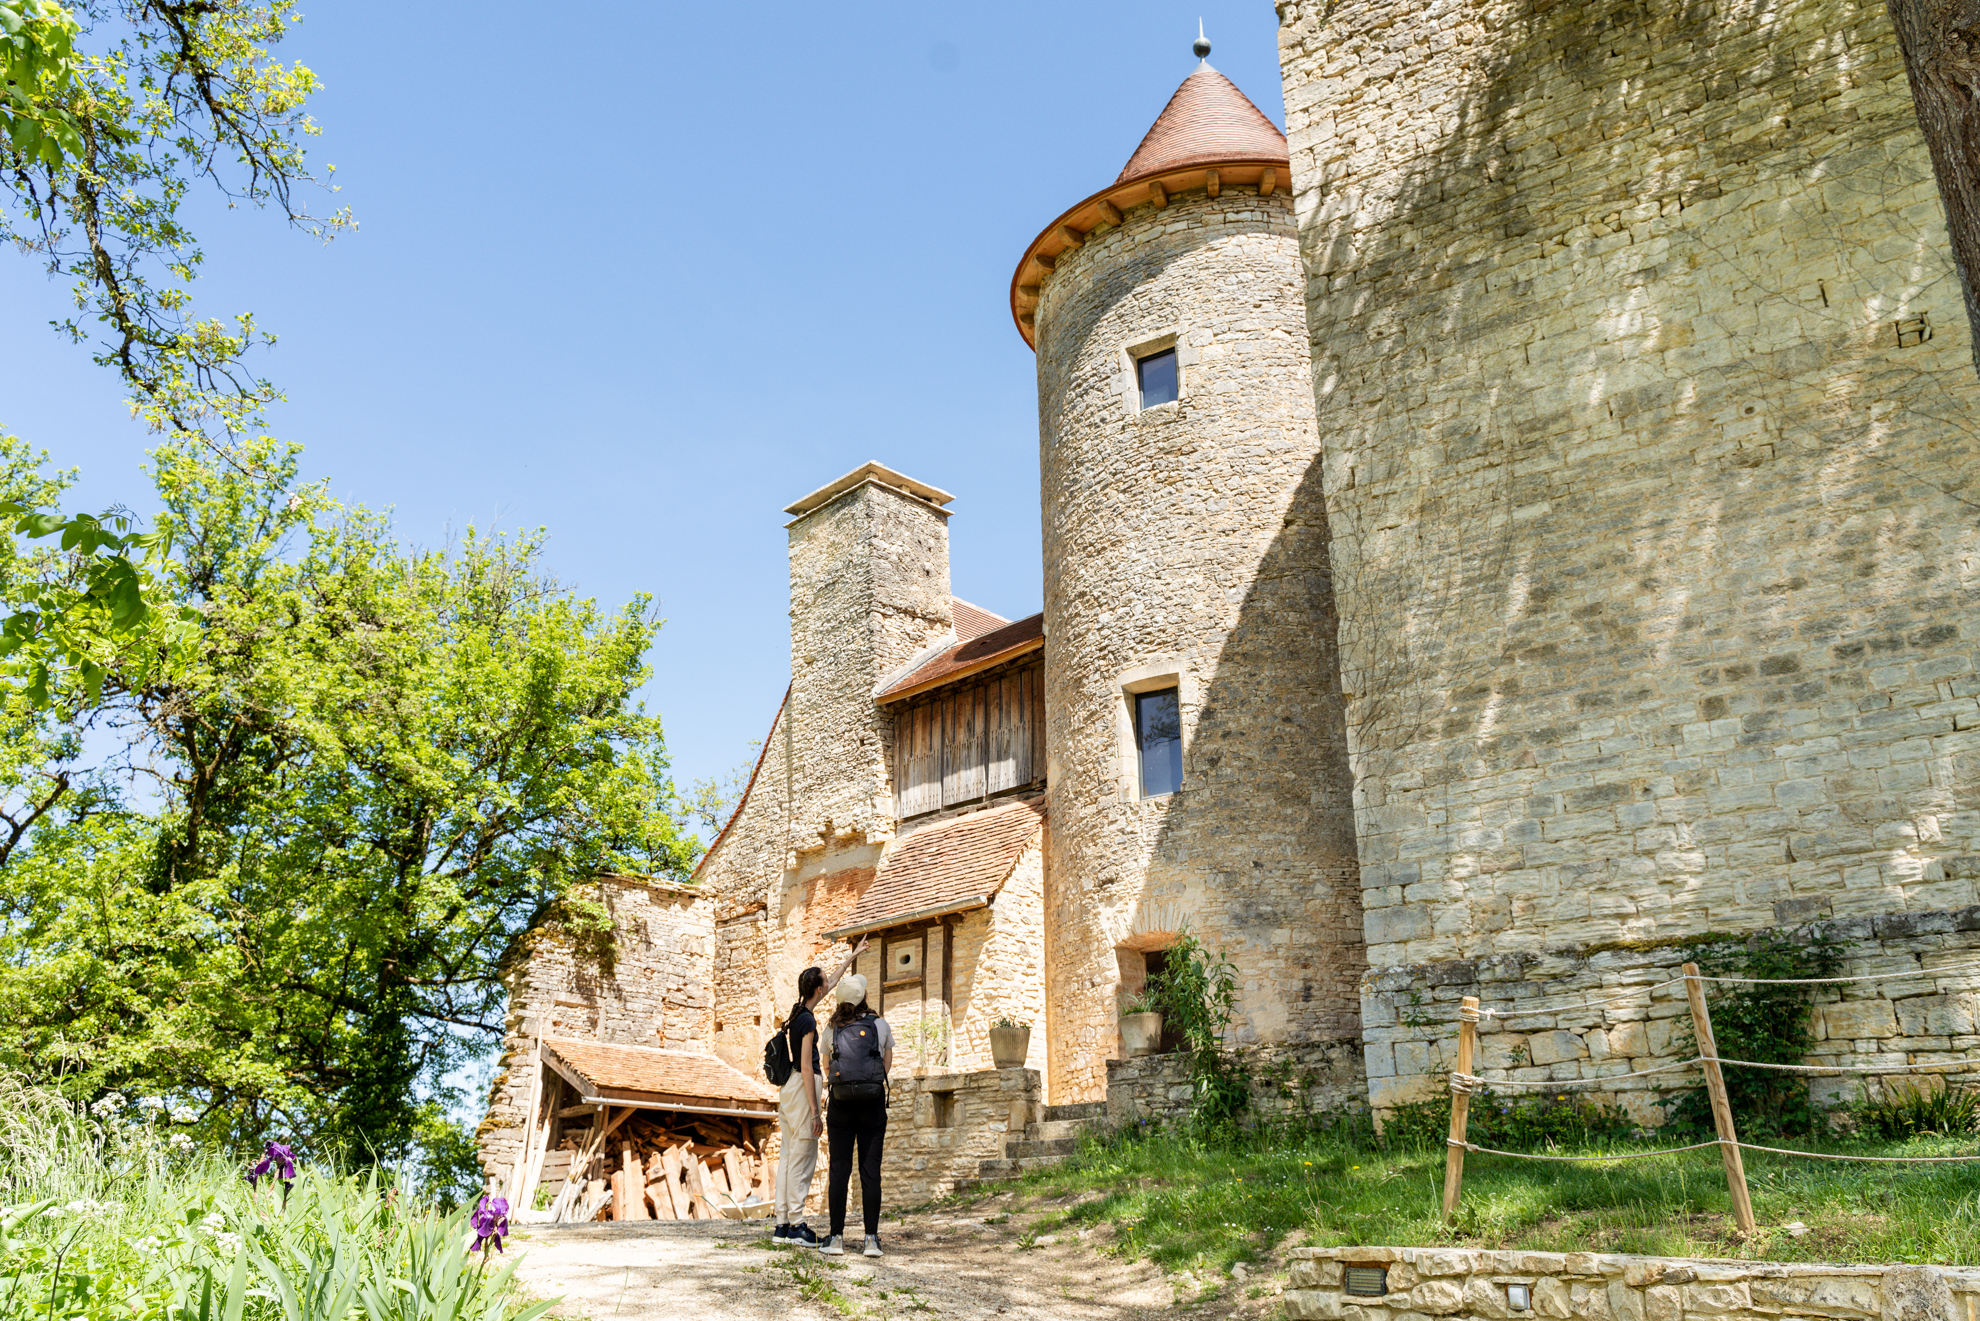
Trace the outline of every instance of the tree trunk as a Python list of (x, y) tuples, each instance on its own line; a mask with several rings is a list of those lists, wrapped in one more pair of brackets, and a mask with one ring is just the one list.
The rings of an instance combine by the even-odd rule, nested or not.
[(1976, 371), (1980, 371), (1980, 292), (1974, 281), (1980, 274), (1980, 0), (1888, 0), (1921, 127), (1929, 148), (1948, 221), (1952, 248), (1971, 332)]

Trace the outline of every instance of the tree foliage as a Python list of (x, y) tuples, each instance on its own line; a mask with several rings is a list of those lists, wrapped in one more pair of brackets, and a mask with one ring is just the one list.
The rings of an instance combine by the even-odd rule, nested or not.
[[(195, 622), (172, 665), (114, 662), (100, 699), (37, 715), (23, 698), (11, 702), (18, 752), (7, 806), (27, 825), (0, 864), (0, 1059), (84, 1089), (153, 1090), (199, 1106), (215, 1131), (248, 1142), (274, 1127), (398, 1155), (422, 1125), (421, 1095), (501, 1032), (502, 961), (529, 926), (557, 908), (567, 922), (598, 921), (585, 881), (603, 871), (685, 876), (694, 846), (678, 831), (659, 724), (634, 700), (656, 624), (643, 598), (613, 614), (572, 596), (540, 571), (540, 539), (470, 536), (450, 552), (405, 552), (375, 514), (341, 507), (298, 478), (295, 450), (256, 441), (234, 465), (187, 446), (160, 449), (154, 472), (177, 557), (164, 568), (170, 592)], [(84, 747), (112, 738), (120, 749), (106, 764), (86, 765)]]

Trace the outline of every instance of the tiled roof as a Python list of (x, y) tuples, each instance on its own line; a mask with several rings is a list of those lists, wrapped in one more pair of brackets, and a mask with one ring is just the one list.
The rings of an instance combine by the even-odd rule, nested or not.
[(750, 1077), (717, 1058), (680, 1051), (578, 1040), (544, 1038), (542, 1045), (546, 1055), (554, 1055), (571, 1072), (588, 1082), (591, 1095), (644, 1094), (706, 1104), (777, 1103), (780, 1093), (764, 1082)]
[(990, 631), (959, 642), (927, 660), (877, 695), (876, 700), (883, 703), (950, 679), (959, 678), (1043, 645), (1042, 612), (1025, 619), (997, 626)]
[(955, 631), (958, 640), (965, 642), (1012, 622), (957, 598), (952, 597)]
[(931, 825), (906, 835), (889, 851), (878, 875), (843, 926), (827, 936), (878, 929), (912, 917), (981, 906), (997, 893), (1023, 853), (1042, 829), (1046, 814), (1045, 799), (1040, 795)]
[(1184, 80), (1115, 181), (1116, 185), (1187, 166), (1230, 160), (1288, 160), (1287, 141), (1277, 127), (1226, 77), (1205, 65)]

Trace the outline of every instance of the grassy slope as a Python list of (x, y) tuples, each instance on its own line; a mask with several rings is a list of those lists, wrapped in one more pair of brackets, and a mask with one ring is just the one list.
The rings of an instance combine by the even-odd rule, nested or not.
[[(1310, 1245), (1442, 1245), (1801, 1260), (1980, 1262), (1980, 1164), (1883, 1166), (1820, 1162), (1747, 1152), (1747, 1169), (1762, 1238), (1743, 1245), (1733, 1232), (1725, 1177), (1716, 1151), (1592, 1165), (1553, 1164), (1475, 1155), (1468, 1158), (1459, 1222), (1448, 1230), (1439, 1216), (1445, 1155), (1442, 1147), (1399, 1146), (1386, 1150), (1328, 1139), (1291, 1137), (1212, 1145), (1166, 1135), (1143, 1140), (1088, 1145), (1064, 1165), (1028, 1176), (1015, 1190), (1024, 1204), (1076, 1202), (1033, 1223), (1034, 1233), (1109, 1225), (1116, 1250), (1149, 1257), (1173, 1270), (1226, 1271), (1234, 1262), (1260, 1260), (1289, 1240)], [(1918, 1156), (1971, 1152), (1974, 1142), (1927, 1138), (1903, 1144), (1827, 1148), (1861, 1154)], [(1796, 1237), (1782, 1227), (1797, 1220), (1810, 1230)]]

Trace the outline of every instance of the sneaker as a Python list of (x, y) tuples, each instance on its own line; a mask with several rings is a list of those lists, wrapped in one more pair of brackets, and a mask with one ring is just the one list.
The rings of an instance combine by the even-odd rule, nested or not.
[(819, 1241), (818, 1237), (803, 1221), (788, 1227), (789, 1232), (788, 1236), (790, 1245), (796, 1247), (816, 1247)]
[(865, 1239), (863, 1255), (870, 1258), (878, 1258), (884, 1256), (878, 1235), (868, 1235)]
[(793, 1241), (792, 1226), (778, 1223), (774, 1228), (770, 1241), (772, 1247), (784, 1247), (791, 1246)]
[(842, 1235), (833, 1234), (827, 1236), (818, 1243), (818, 1249), (823, 1255), (838, 1256), (844, 1255)]

